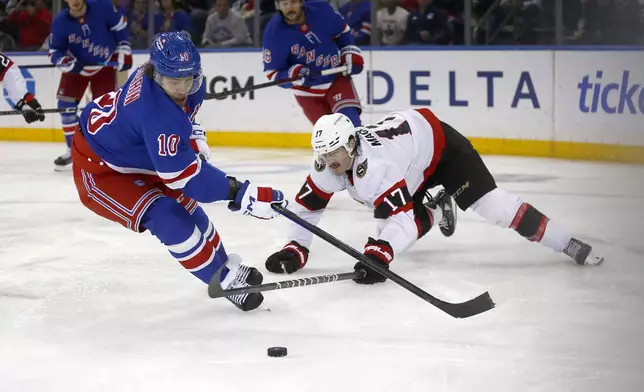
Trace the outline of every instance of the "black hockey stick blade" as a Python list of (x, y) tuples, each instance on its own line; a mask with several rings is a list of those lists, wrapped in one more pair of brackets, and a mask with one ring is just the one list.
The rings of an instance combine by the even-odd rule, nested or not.
[(461, 303), (450, 303), (439, 299), (421, 289), (392, 271), (375, 263), (361, 253), (318, 227), (311, 224), (298, 216), (298, 215), (279, 204), (272, 204), (272, 208), (288, 219), (306, 229), (327, 242), (346, 253), (397, 284), (451, 316), (457, 318), (466, 318), (474, 316), (490, 310), (496, 307), (496, 303), (487, 291), (477, 297)]
[(216, 273), (211, 280), (208, 287), (208, 294), (210, 298), (218, 298), (225, 297), (237, 294), (252, 293), (292, 288), (335, 282), (357, 278), (364, 276), (364, 270), (345, 273), (324, 275), (274, 282), (258, 285), (231, 289), (225, 290), (221, 287), (219, 275)]

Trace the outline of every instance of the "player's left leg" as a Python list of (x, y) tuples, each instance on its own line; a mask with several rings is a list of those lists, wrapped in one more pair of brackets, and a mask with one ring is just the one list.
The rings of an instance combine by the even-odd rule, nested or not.
[(199, 229), (204, 235), (205, 239), (213, 245), (218, 252), (220, 250), (225, 253), (225, 249), (218, 233), (212, 222), (202, 208), (199, 205), (194, 211), (190, 213), (193, 220)]
[(155, 185), (164, 190), (165, 195), (173, 198), (187, 210), (197, 227), (204, 236), (206, 240), (212, 244), (217, 251), (221, 250), (225, 255), (225, 251), (219, 235), (212, 222), (197, 201), (184, 195), (180, 190), (173, 190), (167, 187), (161, 182)]
[(449, 194), (453, 195), (456, 203), (463, 210), (471, 208), (481, 216), (498, 226), (512, 229), (530, 241), (539, 243), (559, 253), (563, 253), (571, 257), (579, 264), (600, 264), (604, 259), (593, 255), (591, 246), (573, 237), (570, 232), (549, 218), (530, 204), (498, 187), (494, 179), (478, 153), (467, 139), (448, 124), (442, 123), (445, 135), (446, 145), (442, 160), (438, 165), (435, 174)]
[[(215, 248), (196, 225), (193, 218), (184, 206), (171, 197), (162, 197), (157, 200), (147, 209), (141, 221), (141, 226), (148, 230), (166, 246), (173, 257), (186, 269), (199, 279), (208, 284), (214, 276), (219, 276), (222, 288), (226, 289), (261, 284), (263, 278), (260, 272), (255, 268), (241, 264), (241, 258), (236, 255), (227, 255), (223, 247)], [(261, 293), (252, 293), (226, 297), (236, 306), (245, 311), (257, 308), (263, 300)]]
[(68, 109), (70, 112), (61, 113), (61, 119), (67, 148), (66, 153), (56, 158), (54, 162), (54, 170), (61, 171), (68, 169), (72, 163), (72, 156), (71, 152), (72, 138), (77, 131), (80, 131), (79, 120), (77, 113), (78, 105), (86, 89), (89, 82), (88, 78), (78, 74), (62, 73), (57, 92), (58, 109)]
[(341, 113), (347, 116), (352, 121), (353, 125), (357, 127), (362, 125), (360, 117), (362, 110), (360, 100), (354, 86), (351, 78), (347, 76), (339, 75), (337, 79), (332, 83), (325, 97), (328, 105), (331, 110), (331, 113)]

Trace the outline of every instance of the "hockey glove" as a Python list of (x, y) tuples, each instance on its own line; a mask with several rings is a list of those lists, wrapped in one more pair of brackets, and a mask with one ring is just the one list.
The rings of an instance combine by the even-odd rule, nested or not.
[(55, 66), (60, 70), (65, 73), (69, 73), (78, 74), (83, 70), (83, 65), (79, 63), (75, 57), (71, 56), (64, 56), (57, 61)]
[(306, 265), (308, 258), (309, 250), (295, 241), (291, 241), (279, 251), (269, 256), (266, 261), (265, 266), (268, 271), (280, 274), (285, 272), (290, 274), (302, 268)]
[[(389, 243), (383, 240), (376, 240), (370, 237), (364, 249), (364, 255), (370, 259), (375, 263), (387, 269), (389, 268), (389, 264), (393, 259), (393, 251)], [(365, 270), (366, 274), (363, 278), (353, 280), (359, 284), (368, 284), (381, 283), (386, 281), (386, 278), (370, 268), (361, 262), (357, 262), (354, 267), (354, 271)]]
[(290, 67), (288, 73), (290, 79), (294, 77), (299, 77), (295, 80), (291, 82), (295, 86), (301, 86), (310, 82), (311, 76), (309, 68), (301, 64), (297, 64)]
[(192, 131), (190, 139), (190, 144), (194, 151), (198, 154), (201, 159), (209, 160), (211, 157), (211, 152), (210, 148), (207, 143), (207, 139), (206, 135), (205, 128), (198, 124), (194, 123), (192, 125)]
[(231, 211), (245, 215), (249, 215), (261, 219), (271, 219), (280, 214), (271, 208), (271, 204), (280, 204), (284, 207), (288, 206), (288, 201), (284, 198), (284, 194), (280, 190), (275, 190), (269, 187), (258, 187), (247, 181), (243, 183), (238, 182), (234, 177), (229, 177), (231, 184), (231, 194), (235, 194), (227, 206)]
[(116, 47), (111, 57), (110, 62), (114, 62), (118, 65), (114, 68), (118, 71), (125, 71), (131, 69), (133, 65), (133, 60), (131, 46), (127, 43), (121, 41)]
[(15, 109), (22, 112), (22, 114), (28, 124), (38, 120), (42, 122), (45, 118), (45, 115), (41, 106), (34, 96), (30, 93), (28, 93), (15, 105)]
[(344, 65), (347, 67), (347, 71), (343, 72), (343, 75), (352, 75), (361, 73), (364, 67), (364, 60), (362, 56), (360, 48), (356, 46), (352, 45), (347, 45), (340, 50), (340, 54), (342, 65)]

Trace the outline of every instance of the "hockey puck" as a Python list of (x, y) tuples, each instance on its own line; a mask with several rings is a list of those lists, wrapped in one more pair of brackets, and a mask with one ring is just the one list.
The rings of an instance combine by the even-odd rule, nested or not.
[(269, 347), (267, 351), (268, 356), (273, 357), (283, 357), (287, 355), (287, 348), (285, 347)]

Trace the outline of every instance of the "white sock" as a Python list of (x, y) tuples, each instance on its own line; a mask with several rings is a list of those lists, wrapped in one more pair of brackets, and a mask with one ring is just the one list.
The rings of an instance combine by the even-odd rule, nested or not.
[(556, 223), (551, 220), (549, 220), (547, 224), (546, 229), (542, 238), (539, 243), (559, 253), (563, 252), (563, 251), (573, 236), (565, 229)]

